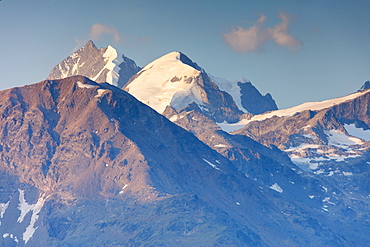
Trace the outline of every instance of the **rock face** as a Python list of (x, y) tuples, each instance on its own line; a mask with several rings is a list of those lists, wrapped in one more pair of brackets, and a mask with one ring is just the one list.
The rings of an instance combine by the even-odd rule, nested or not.
[(113, 85), (120, 87), (124, 86), (132, 75), (133, 75), (141, 69), (135, 64), (134, 61), (118, 53), (111, 45), (106, 48), (97, 48), (91, 40), (86, 45), (68, 57), (52, 69), (47, 79), (60, 79), (72, 76), (79, 75), (85, 76), (99, 83), (107, 82)]
[[(312, 176), (333, 184), (344, 194), (356, 199), (352, 201), (353, 204), (349, 213), (354, 217), (364, 220), (361, 209), (363, 206), (368, 207), (370, 202), (368, 197), (370, 190), (368, 179), (370, 173), (369, 160), (370, 122), (369, 113), (370, 91), (365, 89), (348, 96), (320, 102), (310, 102), (292, 108), (255, 116), (246, 122), (246, 126), (232, 134), (247, 136), (268, 146), (274, 145), (289, 155), (292, 161), (303, 170)], [(329, 196), (332, 205), (338, 205), (337, 197)], [(324, 209), (331, 213), (333, 209), (329, 206)], [(335, 197), (336, 202), (332, 201)], [(346, 210), (344, 207), (341, 211)]]
[(366, 90), (366, 89), (370, 89), (370, 81), (366, 81), (362, 87), (361, 87), (359, 91)]
[(167, 106), (169, 106), (177, 110), (187, 107), (192, 104), (196, 104), (197, 108), (205, 115), (217, 122), (234, 122), (238, 121), (243, 112), (239, 110), (232, 98), (228, 93), (221, 91), (218, 87), (200, 67), (183, 54), (179, 52), (172, 52), (150, 63), (137, 73), (123, 89), (128, 92), (144, 103), (148, 105), (160, 113), (164, 112)]
[(186, 109), (179, 113), (168, 107), (165, 112), (172, 114), (171, 119), (190, 131), (184, 130), (122, 90), (106, 83), (98, 84), (82, 76), (77, 76), (59, 80), (48, 80), (28, 86), (0, 91), (0, 215), (0, 246), (194, 246), (194, 242), (201, 246), (317, 246), (344, 246), (363, 245), (369, 241), (368, 228), (364, 219), (368, 219), (368, 205), (364, 198), (358, 205), (334, 185), (319, 178), (315, 179), (295, 165), (279, 149), (266, 147), (245, 136), (233, 136), (221, 131), (215, 123), (198, 111)]
[(249, 112), (256, 115), (257, 114), (261, 114), (265, 112), (270, 111), (276, 110), (278, 109), (276, 104), (271, 95), (268, 92), (266, 95), (262, 95), (250, 82), (244, 82), (238, 81), (237, 84), (240, 87), (241, 91), (241, 102), (244, 108)]
[(243, 112), (247, 113), (251, 113), (254, 115), (259, 114), (270, 111), (276, 110), (278, 109), (276, 104), (272, 97), (269, 93), (263, 96), (251, 82), (243, 78), (233, 81), (229, 81), (225, 79), (216, 77), (210, 76), (214, 82), (218, 85), (220, 89), (229, 93), (233, 98), (237, 105)]

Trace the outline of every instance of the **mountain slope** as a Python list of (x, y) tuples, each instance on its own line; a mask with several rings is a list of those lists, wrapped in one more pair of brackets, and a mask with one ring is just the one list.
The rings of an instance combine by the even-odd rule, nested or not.
[(86, 45), (62, 61), (52, 69), (47, 79), (60, 79), (77, 75), (82, 75), (87, 77), (94, 81), (101, 83), (106, 82), (116, 86), (121, 87), (125, 85), (131, 76), (141, 69), (137, 66), (134, 61), (120, 54), (111, 46), (105, 48), (97, 49), (93, 42), (89, 41)]
[[(260, 186), (242, 173), (227, 159), (201, 142), (192, 134), (179, 127), (123, 91), (106, 83), (98, 84), (84, 77), (78, 76), (60, 80), (49, 80), (23, 87), (0, 91), (0, 143), (2, 152), (0, 157), (1, 205), (0, 245), (13, 246), (130, 246), (134, 245), (191, 246), (197, 243), (201, 246), (288, 246), (300, 245), (321, 246), (326, 245), (343, 246), (367, 242), (366, 228), (355, 229), (356, 222), (329, 214), (322, 210), (322, 202), (310, 198), (304, 184), (297, 184), (296, 190), (301, 192), (301, 197), (294, 197), (289, 188), (275, 182), (269, 188)], [(311, 188), (321, 188), (322, 184), (312, 184)], [(336, 188), (328, 187), (329, 193)], [(344, 224), (350, 229), (342, 229)]]
[(148, 105), (160, 113), (164, 112), (168, 105), (176, 110), (184, 108), (193, 103), (197, 104), (197, 108), (209, 117), (217, 121), (236, 122), (242, 113), (238, 108), (230, 95), (225, 92), (220, 90), (217, 86), (200, 67), (183, 54), (179, 52), (172, 52), (146, 65), (142, 70), (132, 77), (130, 81), (123, 89), (128, 92), (144, 103)]
[(370, 90), (362, 90), (362, 91), (343, 97), (321, 102), (310, 102), (292, 108), (255, 116), (245, 122), (245, 126), (232, 134), (249, 136), (255, 140), (266, 145), (275, 145), (290, 156), (291, 160), (302, 169), (316, 177), (335, 185), (344, 194), (353, 199), (353, 205), (350, 210), (353, 217), (358, 217), (366, 221), (366, 215), (363, 219), (363, 205), (369, 205), (369, 196), (370, 189), (368, 179), (370, 169), (368, 165), (370, 150), (369, 136), (370, 122), (369, 114)]

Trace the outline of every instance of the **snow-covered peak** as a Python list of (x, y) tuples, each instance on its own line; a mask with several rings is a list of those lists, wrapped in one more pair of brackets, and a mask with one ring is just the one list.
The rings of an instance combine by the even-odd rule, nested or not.
[[(82, 75), (100, 83), (107, 82), (113, 85), (121, 87), (126, 84), (129, 78), (139, 70), (134, 61), (125, 57), (125, 64), (123, 64), (124, 60), (122, 54), (118, 53), (116, 49), (109, 45), (108, 47), (98, 49), (91, 40), (86, 45), (69, 56), (53, 68), (47, 79), (61, 79), (72, 76), (78, 75)], [(124, 67), (123, 71), (120, 70)]]
[(134, 95), (137, 99), (150, 106), (158, 112), (163, 113), (167, 105), (169, 105), (176, 109), (180, 109), (193, 102), (194, 102), (202, 106), (203, 102), (200, 91), (195, 81), (200, 76), (201, 72), (190, 65), (183, 62), (182, 58), (183, 54), (179, 52), (172, 52), (159, 58), (145, 66), (137, 75), (125, 88), (130, 94)]
[(180, 52), (175, 51), (167, 54), (155, 60), (144, 67), (143, 70), (146, 70), (154, 66), (156, 67), (160, 66), (164, 66), (167, 67), (172, 65), (173, 66), (177, 66), (181, 65), (186, 66), (184, 67), (189, 66), (196, 70), (201, 70), (197, 65), (190, 60), (187, 56)]
[(119, 72), (120, 68), (119, 65), (123, 62), (122, 55), (118, 53), (116, 49), (109, 45), (103, 55), (105, 66), (96, 74), (97, 75), (91, 79), (95, 81), (99, 78), (99, 77), (103, 71), (108, 70), (107, 74), (106, 75), (106, 82), (116, 86), (119, 78)]

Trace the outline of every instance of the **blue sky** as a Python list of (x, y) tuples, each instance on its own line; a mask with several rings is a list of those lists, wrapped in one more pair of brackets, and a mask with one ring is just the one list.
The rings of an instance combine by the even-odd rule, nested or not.
[(110, 44), (122, 53), (134, 60), (139, 66), (143, 66), (155, 59), (172, 51), (182, 51), (212, 75), (232, 80), (242, 77), (250, 80), (262, 93), (270, 92), (280, 108), (285, 108), (309, 101), (323, 100), (346, 95), (359, 89), (366, 80), (370, 80), (370, 0), (216, 0), (210, 1), (200, 0), (174, 1), (156, 0), (117, 0), (93, 1), (51, 0), (1, 0), (0, 8), (0, 90), (41, 81), (46, 78), (50, 70), (58, 63), (90, 39), (99, 47), (105, 47)]

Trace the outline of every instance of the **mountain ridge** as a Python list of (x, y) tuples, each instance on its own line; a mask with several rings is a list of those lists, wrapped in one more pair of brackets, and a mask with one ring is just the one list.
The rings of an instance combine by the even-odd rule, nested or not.
[[(365, 236), (360, 233), (347, 232), (340, 228), (336, 220), (352, 226), (356, 224), (350, 220), (326, 214), (322, 209), (322, 200), (313, 200), (308, 196), (314, 193), (319, 198), (326, 198), (321, 186), (325, 186), (329, 192), (336, 191), (339, 198), (346, 198), (335, 187), (320, 180), (312, 180), (306, 192), (306, 179), (301, 180), (299, 167), (296, 173), (282, 163), (259, 157), (264, 155), (259, 150), (274, 157), (267, 148), (250, 139), (238, 140), (221, 133), (216, 134), (233, 142), (245, 143), (244, 152), (252, 153), (250, 165), (260, 169), (247, 175), (263, 175), (260, 182), (246, 176), (247, 170), (240, 169), (226, 157), (212, 149), (191, 133), (173, 123), (119, 88), (106, 83), (99, 84), (81, 76), (77, 76), (59, 80), (47, 80), (36, 84), (0, 91), (0, 142), (2, 150), (0, 157), (1, 180), (11, 185), (0, 202), (2, 210), (0, 230), (0, 243), (27, 246), (41, 244), (45, 246), (84, 246), (87, 242), (93, 246), (146, 244), (191, 246), (195, 242), (205, 245), (250, 246), (277, 246), (283, 243), (290, 245), (323, 245), (327, 244), (344, 245), (354, 242), (354, 236)], [(201, 117), (201, 112), (185, 112), (187, 114), (199, 114), (181, 118), (195, 121)], [(293, 195), (293, 191), (300, 191), (299, 197)], [(314, 231), (318, 232), (317, 236), (309, 235)]]

